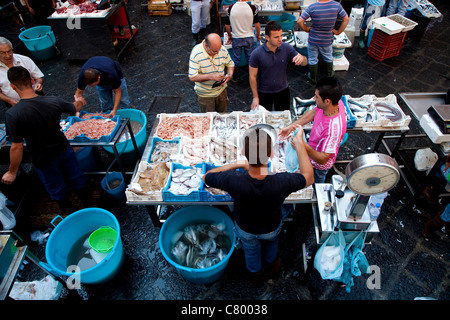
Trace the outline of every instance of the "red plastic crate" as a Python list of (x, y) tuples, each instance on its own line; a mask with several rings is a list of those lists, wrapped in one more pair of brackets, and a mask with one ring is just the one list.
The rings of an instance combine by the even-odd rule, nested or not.
[(407, 31), (392, 35), (389, 35), (379, 29), (375, 29), (368, 51), (368, 54), (373, 58), (379, 61), (382, 61), (386, 59), (391, 57), (398, 56), (401, 50), (403, 44), (406, 38)]
[(375, 43), (381, 46), (387, 46), (396, 45), (400, 43), (403, 43), (406, 37), (407, 32), (401, 32), (396, 34), (390, 35), (384, 32), (379, 29), (375, 29), (372, 38), (371, 42)]

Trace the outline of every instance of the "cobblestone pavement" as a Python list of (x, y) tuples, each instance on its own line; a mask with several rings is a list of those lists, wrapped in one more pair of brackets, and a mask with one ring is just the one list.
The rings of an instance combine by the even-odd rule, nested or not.
[[(297, 206), (293, 221), (285, 223), (280, 239), (280, 254), (283, 262), (281, 274), (257, 286), (251, 284), (246, 274), (242, 250), (235, 251), (223, 276), (211, 285), (194, 285), (184, 280), (164, 258), (159, 248), (158, 237), (160, 229), (153, 226), (144, 206), (129, 206), (106, 199), (100, 204), (115, 214), (120, 223), (126, 259), (119, 275), (108, 283), (92, 286), (84, 286), (81, 291), (64, 293), (61, 299), (118, 300), (348, 300), (412, 300), (417, 297), (427, 297), (442, 300), (450, 299), (449, 284), (450, 257), (448, 235), (441, 230), (427, 241), (420, 235), (425, 222), (442, 208), (442, 204), (432, 205), (420, 198), (413, 207), (406, 205), (411, 195), (401, 180), (387, 198), (378, 221), (380, 232), (364, 250), (370, 265), (378, 266), (381, 274), (380, 288), (370, 288), (369, 274), (354, 278), (355, 284), (348, 293), (338, 282), (321, 279), (310, 258), (308, 272), (303, 271), (301, 243), (306, 240), (308, 254), (311, 258), (316, 250), (311, 209), (308, 205)], [(155, 96), (171, 96), (182, 97), (178, 112), (199, 112), (192, 83), (187, 78), (189, 53), (191, 49), (190, 18), (185, 11), (175, 10), (171, 16), (149, 16), (136, 0), (130, 0), (128, 6), (133, 23), (138, 29), (134, 49), (120, 61), (127, 80), (132, 107), (144, 111), (149, 119), (148, 130), (152, 127), (155, 116), (162, 110), (148, 110)], [(411, 114), (397, 95), (402, 92), (446, 92), (450, 86), (450, 81), (440, 74), (448, 75), (450, 70), (448, 37), (450, 33), (449, 4), (446, 0), (432, 1), (445, 17), (440, 21), (431, 21), (421, 40), (407, 39), (398, 57), (379, 62), (367, 55), (367, 49), (351, 48), (344, 52), (350, 63), (350, 70), (336, 72), (336, 77), (342, 82), (345, 93), (355, 97), (370, 93), (380, 97), (395, 93), (405, 113)], [(71, 100), (76, 88), (76, 79), (82, 63), (68, 63), (61, 55), (51, 60), (38, 63), (44, 73), (46, 93)], [(248, 81), (248, 70), (241, 69), (238, 83), (229, 84), (228, 91), (230, 100), (229, 111), (239, 110), (248, 111), (252, 99)], [(370, 152), (375, 139), (372, 134), (353, 134), (340, 151), (339, 159), (349, 159)], [(306, 99), (313, 96), (314, 87), (305, 80), (307, 69), (303, 67), (288, 67), (288, 77), (292, 95)], [(87, 90), (85, 95), (88, 102), (87, 111), (96, 111), (98, 101), (95, 90)], [(414, 118), (410, 125), (410, 133), (421, 133), (418, 123)], [(407, 140), (405, 146), (427, 145), (427, 141)], [(44, 259), (43, 246), (35, 246), (36, 254)], [(214, 22), (208, 29), (214, 33), (217, 29)], [(4, 117), (5, 110), (0, 110), (0, 117)]]

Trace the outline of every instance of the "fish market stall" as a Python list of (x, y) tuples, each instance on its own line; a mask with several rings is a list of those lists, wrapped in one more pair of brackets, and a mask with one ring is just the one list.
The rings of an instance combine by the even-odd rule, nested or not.
[[(223, 165), (244, 158), (241, 154), (240, 137), (246, 129), (255, 124), (262, 123), (269, 123), (278, 131), (292, 121), (290, 112), (273, 112), (261, 111), (256, 113), (245, 112), (233, 112), (226, 114), (219, 114), (214, 112), (202, 113), (159, 114), (150, 134), (141, 159), (126, 190), (127, 204), (132, 205), (146, 205), (154, 225), (161, 225), (160, 215), (161, 205), (230, 205), (234, 203), (230, 195), (221, 190), (211, 188), (204, 184), (201, 178), (204, 173), (214, 167)], [(280, 141), (275, 144), (274, 156), (270, 163), (270, 169), (275, 172), (286, 171), (284, 157), (287, 147), (287, 141)], [(297, 204), (303, 203), (310, 204), (315, 204), (314, 188), (310, 186), (289, 195), (284, 203)]]
[[(446, 104), (446, 92), (435, 92), (427, 93), (415, 92), (413, 93), (399, 93), (400, 96), (412, 113), (415, 119), (423, 130), (424, 134), (411, 135), (406, 137), (416, 139), (425, 138), (430, 144), (433, 151), (437, 154), (438, 160), (431, 169), (427, 171), (426, 178), (416, 182), (414, 186), (408, 180), (407, 184), (413, 196), (410, 202), (413, 202), (422, 192), (431, 179), (439, 169), (441, 162), (450, 152), (450, 135), (445, 128), (449, 120), (446, 111), (448, 104)], [(403, 161), (406, 169), (410, 172), (414, 172), (407, 162)], [(412, 177), (415, 178), (416, 174), (412, 174)]]
[(128, 47), (133, 43), (135, 34), (138, 30), (132, 26), (129, 17), (125, 1), (123, 0), (107, 5), (104, 9), (99, 10), (99, 6), (105, 1), (97, 1), (93, 2), (89, 1), (83, 2), (70, 0), (66, 2), (53, 13), (47, 20), (53, 31), (56, 37), (57, 43), (62, 52), (63, 56), (68, 60), (86, 60), (93, 56), (100, 55), (109, 57), (113, 59), (119, 58)]

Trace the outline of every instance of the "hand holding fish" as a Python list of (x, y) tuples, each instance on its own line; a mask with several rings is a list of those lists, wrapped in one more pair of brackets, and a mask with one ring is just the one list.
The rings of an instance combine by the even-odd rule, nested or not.
[(279, 134), (279, 138), (280, 140), (284, 140), (288, 138), (293, 131), (298, 127), (301, 127), (303, 133), (303, 129), (301, 125), (300, 124), (296, 124), (296, 122), (294, 122), (292, 123), (286, 127), (280, 130)]

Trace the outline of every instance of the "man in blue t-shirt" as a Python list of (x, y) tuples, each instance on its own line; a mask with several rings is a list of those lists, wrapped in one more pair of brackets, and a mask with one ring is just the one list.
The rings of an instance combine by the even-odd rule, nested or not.
[[(341, 4), (333, 0), (318, 0), (318, 2), (310, 4), (296, 21), (302, 30), (309, 33), (308, 42), (308, 56), (309, 68), (308, 79), (314, 84), (316, 83), (318, 70), (318, 62), (319, 52), (322, 56), (327, 66), (327, 76), (334, 76), (332, 49), (332, 44), (334, 39), (334, 35), (338, 35), (344, 31), (348, 23), (349, 18)], [(342, 21), (338, 30), (334, 29), (338, 16)], [(312, 25), (309, 28), (305, 23), (310, 17)]]
[(276, 132), (270, 132), (257, 126), (253, 126), (244, 133), (242, 153), (248, 161), (240, 161), (210, 170), (203, 177), (203, 181), (209, 186), (227, 191), (234, 198), (234, 205), (233, 212), (235, 220), (235, 231), (243, 245), (247, 269), (253, 277), (259, 279), (263, 276), (278, 271), (280, 266), (280, 261), (277, 257), (278, 243), (278, 235), (281, 229), (282, 218), (281, 207), (286, 197), (291, 193), (311, 185), (314, 181), (313, 170), (305, 147), (306, 143), (303, 139), (303, 130), (301, 126), (298, 132), (291, 142), (296, 151), (299, 164), (300, 172), (291, 173), (285, 172), (272, 174), (267, 167), (269, 159), (273, 154), (272, 149), (276, 136)]
[[(116, 61), (104, 56), (98, 56), (90, 58), (83, 66), (78, 77), (77, 89), (75, 95), (76, 96), (81, 97), (87, 85), (88, 86), (92, 87), (96, 86), (98, 92), (102, 113), (110, 112), (111, 117), (114, 117), (119, 107), (128, 108), (130, 105), (126, 82), (120, 66), (117, 61)], [(113, 98), (113, 91), (114, 93), (114, 101)]]
[(272, 105), (276, 111), (290, 110), (290, 93), (287, 80), (287, 66), (291, 61), (296, 65), (306, 66), (307, 62), (307, 58), (298, 53), (291, 45), (282, 42), (282, 29), (278, 22), (274, 21), (270, 21), (266, 24), (265, 31), (266, 43), (256, 48), (251, 54), (249, 64), (249, 80), (253, 98), (251, 109), (254, 110), (260, 105), (272, 112)]

